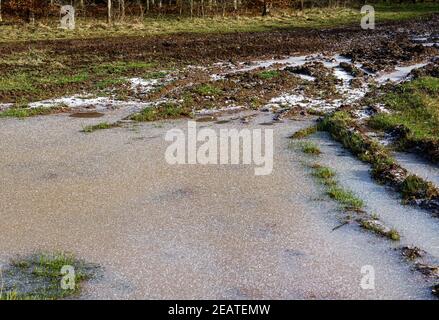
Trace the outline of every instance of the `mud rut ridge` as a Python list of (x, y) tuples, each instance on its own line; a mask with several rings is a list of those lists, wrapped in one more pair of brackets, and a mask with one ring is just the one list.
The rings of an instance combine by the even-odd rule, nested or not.
[[(338, 54), (331, 55), (317, 54), (270, 59), (240, 63), (221, 62), (206, 66), (190, 66), (183, 70), (169, 73), (162, 79), (145, 80), (138, 78), (129, 79), (132, 92), (137, 97), (144, 97), (140, 100), (120, 101), (111, 96), (98, 98), (79, 96), (67, 97), (32, 103), (30, 107), (49, 107), (65, 103), (72, 110), (83, 112), (102, 112), (106, 120), (120, 123), (128, 128), (133, 124), (129, 117), (145, 108), (158, 106), (163, 103), (178, 103), (182, 88), (196, 86), (191, 80), (198, 81), (203, 80), (213, 84), (228, 79), (234, 81), (247, 80), (239, 75), (253, 75), (265, 71), (288, 71), (304, 85), (271, 98), (256, 111), (249, 111), (248, 105), (239, 105), (234, 99), (221, 101), (222, 105), (214, 108), (202, 108), (204, 100), (199, 101), (199, 106), (192, 111), (195, 119), (206, 121), (221, 121), (225, 124), (258, 125), (255, 121), (263, 121), (277, 128), (283, 126), (282, 132), (288, 131), (284, 124), (291, 124), (290, 120), (302, 120), (308, 124), (313, 118), (312, 114), (332, 112), (347, 105), (355, 105), (368, 91), (368, 84), (373, 83), (380, 85), (388, 81), (398, 82), (409, 79), (411, 71), (434, 61), (435, 53), (434, 48), (438, 46), (438, 36), (433, 34), (426, 35), (412, 35), (410, 40), (430, 50), (420, 54), (411, 61), (403, 61), (394, 68), (372, 72), (369, 67), (360, 61)], [(354, 177), (355, 171), (362, 172), (368, 170), (367, 166), (346, 155), (347, 167), (339, 160), (341, 151), (339, 146), (335, 146), (327, 136), (318, 135), (310, 138), (322, 147), (323, 155), (321, 162), (331, 164), (344, 178), (341, 182), (366, 198), (367, 206), (383, 213), (383, 220), (400, 230), (402, 235), (400, 247), (409, 247), (413, 245), (426, 251), (429, 265), (437, 263), (439, 256), (439, 244), (437, 240), (438, 221), (425, 215), (421, 210), (403, 207), (404, 213), (398, 212), (402, 207), (390, 194), (378, 195), (375, 184), (369, 178), (363, 177), (359, 180)], [(336, 96), (319, 96), (312, 92), (305, 91), (303, 87), (311, 87), (319, 81), (335, 86)], [(270, 296), (270, 293), (258, 293), (256, 289), (237, 289), (222, 296), (253, 298)], [(426, 171), (438, 172), (433, 165), (422, 162), (422, 166), (410, 165), (409, 169), (415, 169), (427, 179), (431, 176)], [(384, 109), (357, 109), (353, 108), (358, 120), (362, 121), (376, 112), (388, 112)], [(164, 96), (158, 97), (153, 101), (144, 101), (156, 88), (167, 85), (171, 86)], [(180, 72), (190, 79), (185, 79), (182, 87), (173, 85), (179, 81)], [(438, 275), (431, 277), (419, 278), (427, 283), (433, 284)], [(272, 226), (265, 225), (260, 232), (270, 234)], [(326, 292), (321, 297), (338, 297), (336, 293)], [(297, 292), (289, 296), (313, 297), (306, 294)], [(284, 295), (268, 290), (275, 297), (289, 297)], [(253, 86), (255, 80), (251, 76), (249, 82), (244, 86)], [(206, 254), (205, 248), (198, 248), (202, 254)], [(354, 74), (352, 70), (360, 71), (361, 76)], [(124, 289), (119, 289), (119, 295), (123, 295)], [(11, 105), (2, 105), (1, 108), (6, 109)], [(93, 289), (87, 293), (93, 297)], [(208, 95), (207, 100), (216, 100)], [(180, 197), (181, 189), (175, 196)], [(162, 293), (155, 297), (167, 296)], [(191, 251), (185, 247), (186, 254)], [(195, 270), (201, 270), (198, 265)], [(433, 182), (438, 183), (434, 177)], [(303, 161), (308, 161), (306, 156)], [(194, 74), (198, 75), (191, 79)]]

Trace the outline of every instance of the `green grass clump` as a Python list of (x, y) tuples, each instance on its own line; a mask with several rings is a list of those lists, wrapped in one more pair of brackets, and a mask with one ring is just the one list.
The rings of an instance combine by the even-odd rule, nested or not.
[(359, 198), (352, 192), (341, 187), (335, 178), (336, 174), (334, 170), (328, 167), (325, 167), (318, 164), (311, 165), (313, 176), (317, 178), (320, 183), (325, 187), (327, 195), (332, 199), (338, 202), (341, 206), (343, 210), (357, 212), (363, 214), (357, 220), (363, 228), (370, 230), (378, 234), (383, 235), (393, 240), (398, 241), (400, 238), (399, 234), (396, 230), (387, 228), (385, 226), (378, 222), (378, 218), (376, 214), (372, 215), (370, 219), (361, 218), (367, 213), (363, 209), (365, 205), (364, 201)]
[(19, 107), (13, 107), (4, 111), (0, 112), (0, 118), (5, 117), (9, 117), (24, 118), (41, 115), (47, 115), (59, 112), (66, 110), (66, 107), (64, 106), (42, 107), (30, 108), (26, 106), (21, 106)]
[(320, 183), (326, 187), (326, 194), (332, 199), (336, 201), (346, 210), (354, 210), (359, 211), (364, 206), (364, 202), (353, 194), (352, 192), (345, 189), (340, 186), (335, 178), (336, 174), (333, 169), (316, 164), (311, 167), (313, 176), (317, 178)]
[(318, 165), (314, 165), (313, 168), (313, 175), (319, 179), (320, 181), (326, 185), (330, 185), (335, 183), (334, 179), (333, 179), (336, 175), (335, 171), (331, 168), (325, 167)]
[(93, 67), (93, 71), (99, 75), (115, 75), (122, 74), (129, 71), (138, 70), (142, 70), (149, 69), (157, 65), (153, 62), (133, 61), (116, 61), (118, 62), (106, 63), (100, 64)]
[(362, 220), (361, 219), (360, 224), (364, 229), (369, 230), (377, 234), (388, 238), (391, 240), (395, 241), (399, 241), (400, 240), (400, 236), (399, 232), (395, 229), (391, 229), (389, 230), (387, 229), (382, 225), (373, 221), (369, 220)]
[(383, 146), (377, 142), (370, 139), (351, 129), (355, 128), (355, 124), (349, 113), (341, 111), (343, 112), (337, 112), (324, 118), (318, 127), (321, 130), (329, 132), (334, 139), (342, 143), (344, 147), (348, 149), (361, 160), (372, 165), (372, 169), (373, 177), (381, 182), (385, 183), (388, 182), (393, 183), (390, 176), (388, 177), (390, 181), (382, 180), (387, 176), (382, 174), (397, 165), (396, 162), (390, 155), (388, 150)]
[(109, 87), (115, 86), (127, 83), (127, 81), (125, 78), (117, 77), (115, 78), (111, 78), (102, 80), (97, 82), (96, 84), (96, 88), (100, 90), (105, 89)]
[(293, 139), (301, 139), (306, 137), (317, 132), (317, 126), (310, 126), (295, 132), (291, 137)]
[(428, 182), (419, 177), (415, 175), (409, 175), (403, 182), (400, 187), (400, 191), (402, 195), (404, 200), (421, 199), (429, 199), (439, 197), (439, 193), (438, 191), (431, 182)]
[(320, 124), (319, 129), (328, 131), (338, 141), (339, 141), (355, 155), (365, 162), (372, 164), (372, 177), (379, 182), (392, 186), (399, 192), (404, 200), (412, 200), (416, 199), (425, 200), (439, 199), (439, 190), (430, 183), (419, 177), (412, 175), (407, 176), (407, 172), (390, 156), (388, 151), (385, 147), (363, 135), (359, 131), (353, 130), (355, 125), (348, 114), (343, 112), (337, 112), (327, 117)]
[(156, 107), (149, 107), (136, 114), (132, 115), (130, 119), (135, 121), (142, 122), (147, 122), (160, 120), (167, 119), (174, 119), (184, 117), (188, 117), (191, 115), (191, 111), (187, 108), (184, 108), (174, 104), (169, 103)]
[(42, 78), (42, 82), (46, 82), (51, 84), (60, 85), (65, 85), (78, 83), (82, 83), (88, 80), (89, 76), (88, 72), (79, 72), (79, 73), (71, 75), (57, 75), (46, 78)]
[(198, 94), (204, 96), (216, 96), (221, 94), (222, 92), (223, 91), (219, 88), (215, 86), (208, 84), (202, 84), (198, 86), (193, 90)]
[(0, 78), (0, 93), (15, 92), (26, 92), (31, 93), (37, 91), (32, 79), (27, 73), (23, 72), (18, 72)]
[(161, 71), (156, 71), (154, 72), (150, 72), (144, 75), (143, 78), (146, 79), (161, 79), (166, 77), (167, 76), (167, 72)]
[[(59, 299), (80, 293), (81, 284), (85, 281), (91, 279), (97, 271), (98, 267), (77, 259), (72, 254), (60, 253), (50, 254), (42, 253), (12, 261), (5, 271), (2, 276), (3, 282), (5, 287), (0, 287), (0, 300), (48, 300)], [(74, 289), (62, 289), (61, 282), (63, 278), (62, 270), (64, 266), (69, 266), (73, 267), (74, 273)]]
[(92, 125), (84, 126), (82, 131), (86, 133), (91, 133), (98, 130), (110, 129), (112, 128), (119, 127), (119, 124), (117, 123), (113, 123), (104, 122), (94, 125)]
[(302, 142), (300, 145), (301, 148), (304, 153), (314, 155), (320, 155), (321, 153), (321, 152), (319, 148), (315, 143), (308, 141), (306, 142)]
[(280, 71), (276, 70), (265, 70), (267, 71), (262, 71), (257, 74), (261, 79), (269, 79), (276, 78), (280, 76)]
[(393, 112), (389, 113), (380, 113), (372, 117), (368, 123), (372, 128), (385, 131), (391, 131), (397, 128), (404, 128), (405, 132), (399, 137), (398, 147), (406, 150), (415, 149), (419, 150), (421, 154), (429, 156), (434, 162), (439, 162), (439, 78), (429, 77), (423, 77), (412, 81), (397, 85), (395, 89), (385, 94), (380, 98), (380, 102)]
[(340, 203), (345, 209), (354, 210), (359, 210), (364, 206), (364, 202), (356, 196), (350, 191), (346, 190), (343, 188), (337, 185), (331, 185), (327, 191), (327, 194), (333, 199)]

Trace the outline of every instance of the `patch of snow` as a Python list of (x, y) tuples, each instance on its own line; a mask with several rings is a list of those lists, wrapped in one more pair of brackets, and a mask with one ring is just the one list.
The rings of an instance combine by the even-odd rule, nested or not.
[(389, 81), (396, 82), (400, 82), (404, 80), (410, 73), (412, 70), (424, 67), (428, 63), (420, 63), (412, 65), (401, 67), (396, 67), (394, 71), (390, 73), (386, 73), (381, 75), (376, 79), (378, 83), (383, 83)]
[(158, 86), (163, 82), (159, 79), (150, 79), (146, 80), (141, 78), (130, 78), (129, 81), (131, 85), (131, 89), (135, 92), (138, 93), (142, 93), (144, 94), (148, 93), (154, 89)]
[(224, 80), (225, 78), (225, 76), (220, 74), (212, 74), (210, 77), (212, 81), (217, 81)]
[[(279, 64), (284, 65), (287, 67), (292, 67), (304, 65), (305, 63), (309, 61), (310, 56), (293, 56), (283, 59), (277, 59), (261, 60), (252, 62), (251, 65), (235, 70), (234, 72), (246, 72), (254, 70), (260, 68), (267, 68), (271, 67), (276, 64)], [(240, 64), (243, 65), (245, 64)]]
[(0, 103), (0, 111), (3, 111), (8, 109), (14, 106), (13, 105), (12, 103)]
[(63, 105), (73, 109), (92, 109), (98, 111), (102, 111), (115, 109), (124, 107), (127, 108), (143, 108), (149, 105), (149, 102), (132, 101), (127, 101), (117, 100), (113, 98), (109, 97), (92, 97), (72, 96), (70, 97), (66, 97), (51, 99), (30, 103), (29, 106), (31, 108), (48, 107), (47, 108)]
[(304, 108), (312, 108), (320, 110), (332, 110), (340, 106), (343, 100), (337, 100), (327, 101), (319, 99), (312, 99), (308, 98), (301, 94), (284, 94), (274, 98), (270, 100), (270, 102), (264, 107), (269, 109), (276, 108), (287, 105), (290, 106), (298, 106)]
[(303, 74), (293, 74), (296, 76), (300, 77), (300, 78), (305, 80), (307, 81), (311, 81), (311, 82), (316, 80), (316, 78), (315, 77)]

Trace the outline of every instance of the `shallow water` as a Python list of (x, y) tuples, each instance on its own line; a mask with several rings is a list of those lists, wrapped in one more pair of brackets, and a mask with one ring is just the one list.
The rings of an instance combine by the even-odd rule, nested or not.
[(370, 166), (356, 159), (335, 142), (326, 133), (320, 133), (312, 138), (320, 147), (323, 152), (319, 162), (336, 170), (341, 184), (350, 189), (366, 202), (367, 206), (367, 211), (371, 214), (376, 213), (382, 221), (390, 227), (396, 228), (401, 234), (402, 243), (408, 245), (415, 245), (425, 250), (435, 257), (439, 258), (439, 223), (438, 219), (431, 216), (429, 212), (410, 206), (401, 204), (401, 200), (397, 194), (389, 190), (384, 186), (379, 185), (370, 177)]
[(395, 67), (395, 71), (388, 73), (381, 74), (377, 79), (378, 82), (381, 83), (388, 81), (397, 82), (399, 82), (403, 80), (409, 75), (412, 70), (424, 67), (428, 63), (420, 63), (408, 66), (403, 66)]
[[(169, 165), (163, 158), (168, 144), (163, 137), (167, 131), (174, 128), (187, 129), (185, 120), (161, 122), (95, 132), (89, 135), (80, 132), (81, 125), (64, 115), (30, 118), (22, 122), (14, 119), (0, 119), (1, 148), (0, 173), (5, 187), (0, 194), (0, 262), (4, 263), (16, 254), (26, 254), (38, 250), (69, 251), (86, 260), (100, 264), (104, 269), (103, 278), (86, 285), (82, 298), (102, 299), (106, 298), (243, 299), (271, 298), (276, 299), (412, 299), (431, 298), (427, 284), (404, 264), (386, 242), (368, 233), (347, 226), (331, 231), (339, 225), (337, 209), (332, 202), (318, 200), (320, 191), (302, 165), (302, 160), (289, 146), (291, 133), (312, 124), (308, 121), (287, 121), (265, 128), (274, 130), (274, 172), (268, 176), (255, 176), (253, 166), (231, 166)], [(264, 128), (258, 124), (271, 121), (272, 115), (267, 113), (249, 119), (249, 124), (242, 124), (238, 119), (219, 125), (212, 123), (199, 124), (213, 128)], [(376, 290), (364, 290), (360, 288), (361, 269), (365, 264), (374, 266), (376, 273)], [(83, 125), (94, 123), (95, 119), (81, 119)], [(236, 119), (232, 115), (221, 120)]]
[(395, 159), (405, 168), (411, 172), (425, 179), (425, 180), (433, 182), (439, 188), (439, 166), (432, 163), (424, 159), (417, 155), (410, 153), (395, 152), (394, 155)]

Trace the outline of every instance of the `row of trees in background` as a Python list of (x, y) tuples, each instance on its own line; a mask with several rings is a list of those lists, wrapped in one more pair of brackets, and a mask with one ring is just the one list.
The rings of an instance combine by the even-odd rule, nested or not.
[[(34, 17), (58, 15), (60, 6), (69, 4), (74, 6), (78, 14), (85, 16), (91, 16), (96, 17), (106, 15), (108, 22), (112, 22), (114, 19), (123, 20), (126, 15), (138, 15), (142, 17), (145, 14), (175, 15), (206, 16), (233, 14), (243, 13), (248, 14), (262, 13), (262, 15), (268, 15), (273, 7), (280, 8), (291, 8), (303, 10), (304, 8), (329, 6), (332, 7), (365, 4), (367, 0), (69, 0), (0, 0), (0, 23), (2, 20), (2, 12), (32, 22)], [(389, 0), (385, 1), (398, 3), (407, 2), (436, 2), (439, 0)]]

